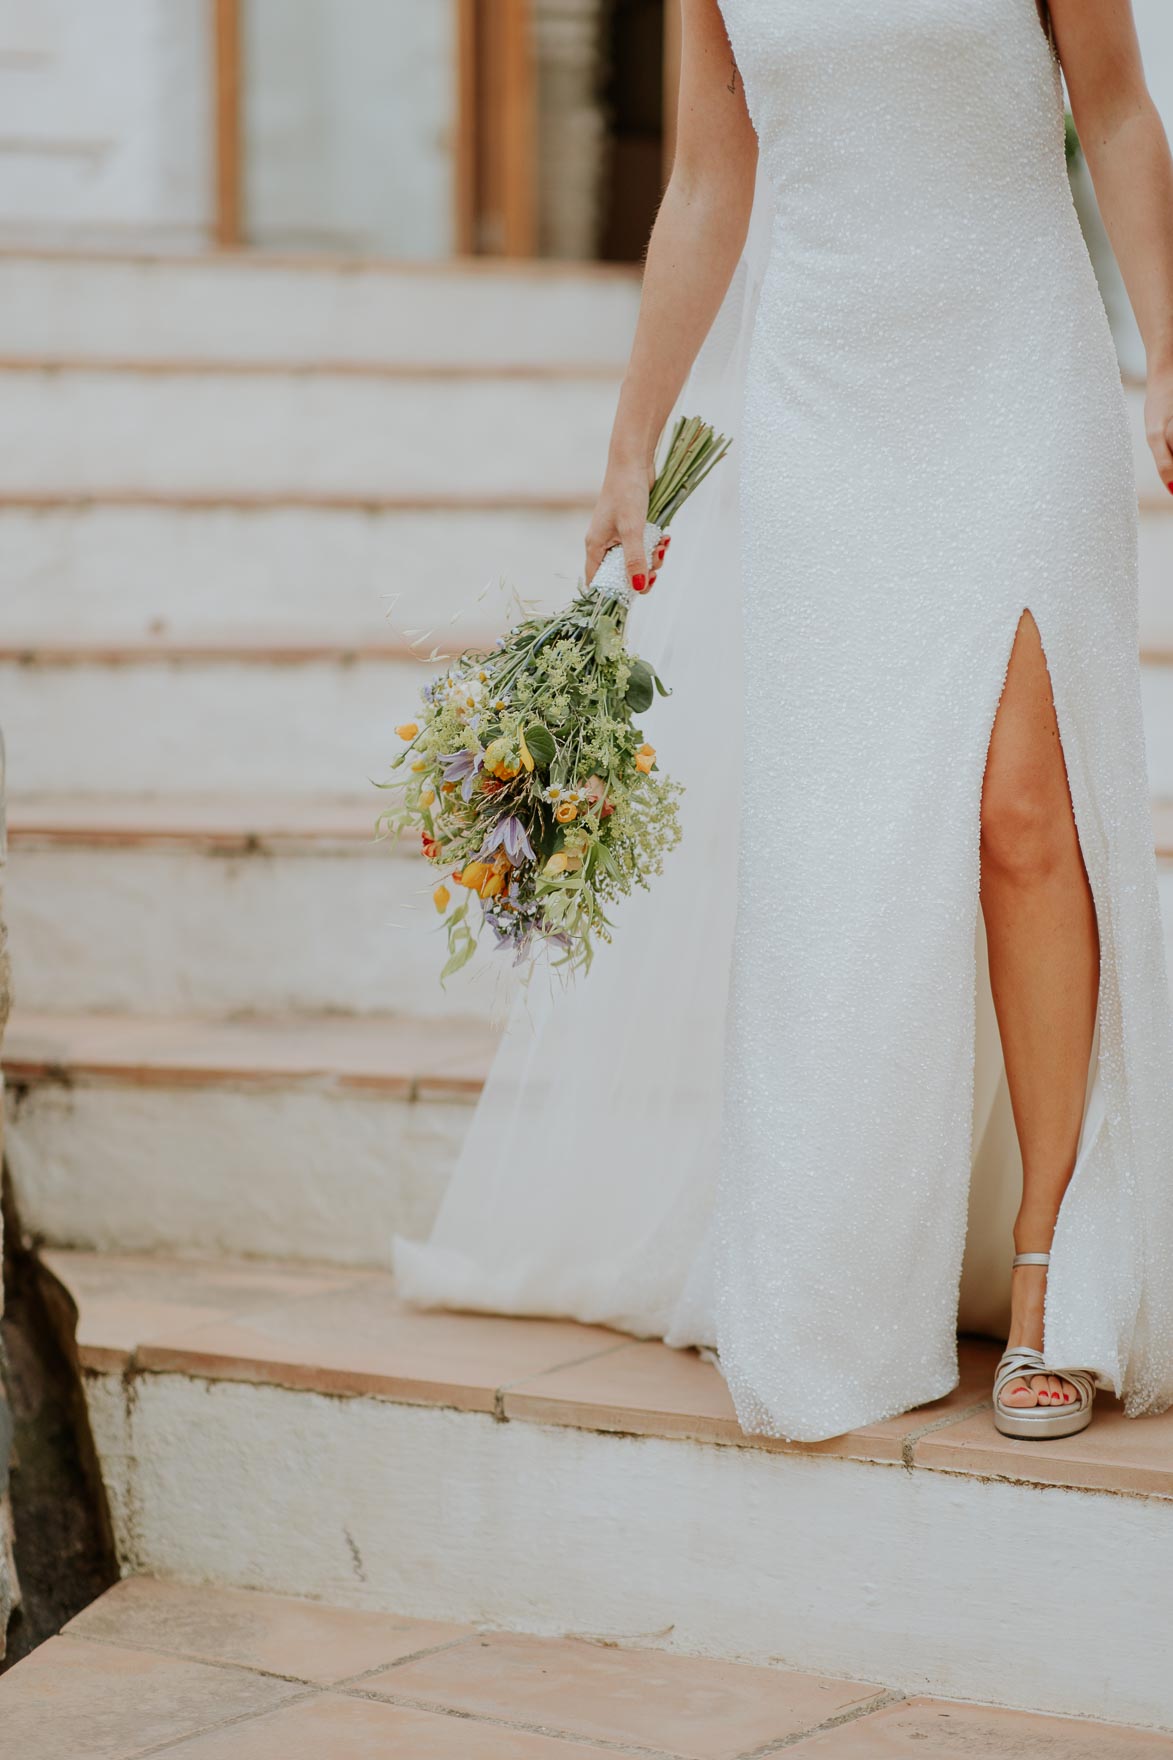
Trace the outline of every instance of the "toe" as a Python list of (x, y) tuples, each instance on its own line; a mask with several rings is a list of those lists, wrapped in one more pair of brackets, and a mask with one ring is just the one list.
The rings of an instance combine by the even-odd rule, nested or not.
[(1015, 1381), (1001, 1396), (1004, 1404), (1011, 1407), (1026, 1408), (1034, 1407), (1038, 1403), (1036, 1395), (1024, 1381)]
[(1031, 1378), (1030, 1385), (1037, 1398), (1037, 1404), (1044, 1406), (1050, 1404), (1050, 1395), (1049, 1378), (1045, 1375), (1040, 1375)]

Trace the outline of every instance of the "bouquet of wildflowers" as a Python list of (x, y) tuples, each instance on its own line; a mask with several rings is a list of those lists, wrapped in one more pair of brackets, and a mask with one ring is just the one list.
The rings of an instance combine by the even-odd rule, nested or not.
[[(635, 721), (666, 688), (649, 664), (626, 651), (624, 637), (632, 592), (640, 578), (628, 586), (621, 550), (612, 550), (589, 585), (557, 616), (526, 618), (488, 652), (468, 650), (423, 690), (420, 717), (396, 729), (406, 744), (392, 765), (406, 774), (383, 785), (401, 791), (400, 801), (379, 820), (384, 834), (418, 831), (424, 856), (447, 875), (432, 894), (447, 933), (448, 955), (441, 979), (468, 963), (484, 930), (519, 962), (546, 948), (559, 965), (587, 969), (597, 940), (610, 940), (610, 906), (661, 871), (664, 855), (679, 842), (678, 787), (658, 771), (655, 751)], [(729, 443), (696, 417), (678, 421), (649, 496), (648, 553), (663, 562), (669, 521), (727, 451)]]

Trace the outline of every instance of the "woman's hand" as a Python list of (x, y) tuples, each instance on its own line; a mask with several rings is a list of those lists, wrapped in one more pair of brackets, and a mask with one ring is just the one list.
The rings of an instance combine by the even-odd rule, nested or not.
[(649, 589), (663, 555), (663, 544), (650, 559), (644, 554), (644, 533), (656, 440), (680, 394), (691, 365), (719, 309), (745, 241), (754, 193), (758, 143), (724, 23), (721, 0), (681, 0), (681, 77), (674, 165), (649, 245), (636, 333), (613, 428), (606, 477), (586, 538), (586, 579), (591, 581), (608, 549), (622, 545), (628, 581), (637, 592)]
[(1159, 475), (1169, 491), (1173, 494), (1173, 368), (1151, 372), (1148, 382), (1145, 405), (1145, 427), (1146, 435)]
[(617, 545), (623, 547), (627, 579), (634, 591), (643, 592), (649, 589), (664, 553), (660, 545), (651, 563), (645, 554), (644, 538), (650, 487), (654, 479), (651, 467), (645, 464), (611, 461), (586, 536), (586, 583), (592, 580), (607, 552)]

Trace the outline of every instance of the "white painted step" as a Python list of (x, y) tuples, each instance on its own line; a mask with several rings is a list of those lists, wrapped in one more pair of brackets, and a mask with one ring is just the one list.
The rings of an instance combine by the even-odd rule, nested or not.
[[(539, 497), (490, 505), (454, 497), (448, 505), (389, 504), (386, 498), (355, 505), (305, 497), (291, 505), (141, 500), (129, 503), (65, 497), (22, 504), (0, 493), (0, 548), (5, 558), (4, 632), (8, 639), (52, 632), (101, 639), (169, 633), (179, 638), (238, 628), (352, 637), (383, 629), (393, 602), (392, 627), (439, 623), (460, 612), (489, 623), (504, 617), (504, 601), (494, 590), (479, 609), (476, 598), (487, 584), (503, 580), (536, 603), (553, 607), (565, 601), (579, 575), (591, 500), (544, 501)], [(1144, 647), (1173, 650), (1173, 496), (1141, 516), (1141, 639)]]
[(444, 507), (315, 505), (261, 506), (154, 504), (121, 505), (76, 501), (36, 506), (6, 505), (0, 496), (0, 550), (5, 560), (3, 636), (7, 642), (53, 634), (79, 641), (169, 635), (178, 640), (266, 628), (288, 639), (305, 635), (357, 640), (393, 636), (396, 631), (434, 626), (449, 634), (449, 619), (460, 616), (459, 629), (499, 630), (511, 621), (511, 600), (496, 584), (502, 580), (528, 600), (553, 608), (569, 599), (580, 571), (590, 505), (461, 505)]
[(417, 265), (328, 258), (296, 260), (248, 256), (211, 256), (196, 259), (0, 254), (0, 359), (54, 355), (122, 361), (224, 360), (290, 362), (346, 361), (374, 365), (411, 361), (482, 365), (599, 365), (621, 370), (631, 342), (639, 300), (639, 275), (621, 267), (477, 263)]
[[(6, 904), (16, 989), (23, 1007), (35, 1010), (130, 1013), (407, 1013), (422, 1019), (500, 1019), (513, 990), (514, 970), (489, 949), (443, 987), (437, 982), (445, 947), (430, 895), (439, 877), (409, 840), (374, 842), (375, 802), (241, 797), (140, 799), (92, 797), (13, 798), (9, 807), (10, 849)], [(1154, 813), (1166, 926), (1173, 953), (1173, 810), (1163, 806)]]
[(618, 392), (616, 375), (553, 371), (524, 374), (422, 372), (254, 371), (247, 369), (135, 370), (32, 365), (4, 373), (0, 401), (0, 474), (8, 494), (149, 491), (159, 493), (397, 495), (590, 495), (600, 480)]
[(490, 1058), (494, 1036), (476, 1023), (324, 1017), (220, 1021), (201, 1018), (39, 1015), (20, 1008), (10, 1024), (3, 1051), (7, 1096), (7, 1152), (24, 1227), (49, 1243), (100, 1250), (269, 1255), (353, 1265), (387, 1266), (392, 1232), (423, 1236), (434, 1218)]
[(513, 989), (513, 967), (489, 950), (442, 987), (437, 979), (447, 951), (431, 895), (441, 876), (423, 859), (416, 841), (374, 839), (375, 817), (385, 801), (372, 790), (368, 802), (172, 798), (148, 801), (97, 798), (9, 802), (10, 852), (5, 901), (16, 990), (24, 1009), (144, 1013), (404, 1013), (423, 1018), (499, 1018)]
[(37, 650), (37, 657), (22, 660), (17, 650), (0, 650), (0, 687), (10, 787), (14, 794), (157, 794), (172, 799), (187, 795), (338, 796), (375, 800), (371, 782), (385, 778), (391, 758), (402, 746), (393, 729), (419, 706), (419, 690), (440, 665), (413, 660), (398, 646), (354, 652), (266, 644), (206, 650), (160, 647), (154, 651)]
[[(716, 1368), (691, 1354), (564, 1322), (404, 1312), (383, 1279), (268, 1265), (192, 1265), (49, 1255), (80, 1304), (79, 1343), (93, 1427), (124, 1569), (440, 1619), (655, 1641), (668, 1649), (788, 1665), (920, 1693), (1173, 1728), (1166, 1618), (1173, 1552), (1170, 1416), (1131, 1425), (1105, 1400), (1100, 1442), (1007, 1443), (993, 1432), (987, 1398), (997, 1347), (964, 1347), (959, 1389), (947, 1400), (811, 1449), (742, 1438)], [(1047, 1618), (1039, 1620), (1038, 1575), (1006, 1562), (1047, 1559)], [(1088, 1609), (1113, 1607), (1109, 1631)], [(1128, 1560), (1128, 1594), (1119, 1596), (1121, 1560)]]
[(1173, 650), (1165, 652), (1153, 651), (1144, 657), (1141, 670), (1141, 683), (1150, 789), (1155, 797), (1166, 800), (1173, 799)]
[[(355, 648), (233, 638), (223, 643), (76, 644), (53, 642), (0, 645), (0, 691), (12, 789), (15, 794), (231, 794), (366, 797), (369, 784), (384, 778), (399, 744), (393, 729), (418, 708), (420, 687), (440, 668), (440, 661), (414, 658), (397, 642)], [(1142, 680), (1151, 792), (1158, 798), (1173, 799), (1173, 656), (1147, 655)], [(488, 634), (482, 622), (476, 641)]]
[(1167, 496), (1165, 502), (1159, 502), (1153, 507), (1142, 507), (1139, 532), (1140, 588), (1140, 624), (1142, 647), (1173, 651), (1173, 496)]

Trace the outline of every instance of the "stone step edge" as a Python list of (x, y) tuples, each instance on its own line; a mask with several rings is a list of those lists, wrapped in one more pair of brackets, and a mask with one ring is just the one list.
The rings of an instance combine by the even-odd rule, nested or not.
[(302, 270), (351, 280), (368, 275), (378, 278), (390, 275), (416, 279), (554, 282), (613, 283), (638, 288), (643, 277), (637, 264), (543, 258), (515, 258), (456, 255), (426, 259), (396, 258), (350, 253), (264, 251), (253, 249), (217, 249), (209, 252), (152, 250), (148, 248), (103, 248), (95, 246), (58, 246), (7, 242), (0, 246), (0, 263), (49, 263), (55, 265), (222, 271), (226, 272)]
[[(365, 513), (533, 513), (537, 514), (590, 512), (595, 503), (592, 493), (449, 492), (375, 495), (368, 493), (355, 495), (301, 490), (232, 492), (222, 489), (186, 492), (178, 489), (154, 490), (131, 486), (120, 490), (107, 488), (0, 491), (0, 517), (7, 512), (66, 512), (92, 509), (171, 510), (178, 512), (268, 512), (281, 510), (334, 511)], [(1140, 513), (1173, 521), (1173, 498), (1142, 490), (1137, 499)]]
[[(7, 808), (9, 841), (14, 848), (60, 847), (192, 847), (230, 854), (265, 853), (266, 849), (319, 848), (324, 845), (365, 846), (378, 842), (374, 827), (384, 802), (373, 787), (370, 795), (314, 799), (215, 795), (174, 800), (158, 796), (10, 795)], [(1159, 860), (1173, 859), (1173, 801), (1155, 800), (1151, 803), (1155, 850)]]
[(297, 490), (232, 492), (221, 489), (205, 491), (158, 490), (129, 487), (124, 489), (0, 491), (0, 513), (60, 513), (92, 510), (267, 513), (276, 511), (339, 512), (366, 514), (479, 514), (512, 513), (526, 514), (589, 513), (595, 502), (589, 493), (446, 492), (374, 495)]
[(390, 1016), (298, 1015), (222, 1019), (84, 1014), (56, 1015), (16, 1008), (9, 1022), (0, 1056), (0, 1069), (9, 1088), (236, 1089), (351, 1094), (405, 1102), (437, 1101), (475, 1104), (483, 1087), (497, 1042), (496, 1029), (466, 1018), (440, 1019)]
[[(998, 1345), (984, 1340), (959, 1340), (959, 1383), (951, 1393), (929, 1405), (824, 1441), (806, 1444), (741, 1432), (717, 1369), (693, 1353), (570, 1321), (398, 1308), (377, 1369), (346, 1362), (335, 1331), (315, 1362), (296, 1357), (288, 1345), (267, 1345), (263, 1317), (317, 1297), (276, 1293), (284, 1273), (303, 1290), (310, 1267), (270, 1261), (202, 1261), (202, 1268), (248, 1267), (263, 1275), (275, 1292), (267, 1308), (252, 1303), (199, 1322), (163, 1322), (155, 1338), (138, 1337), (148, 1303), (135, 1303), (132, 1258), (45, 1249), (44, 1260), (70, 1291), (73, 1266), (104, 1261), (117, 1267), (121, 1315), (138, 1308), (139, 1326), (130, 1334), (121, 1316), (105, 1332), (80, 1293), (79, 1361), (90, 1376), (117, 1376), (125, 1385), (142, 1376), (177, 1376), (206, 1383), (231, 1382), (396, 1405), (447, 1409), (512, 1421), (629, 1437), (649, 1437), (936, 1472), (978, 1479), (1124, 1496), (1158, 1506), (1173, 1504), (1173, 1468), (1157, 1466), (1143, 1453), (1133, 1462), (1091, 1448), (1000, 1439), (988, 1418)], [(385, 1272), (333, 1272), (321, 1299), (369, 1292), (378, 1299), (388, 1286)], [(548, 1351), (506, 1380), (508, 1343), (522, 1328)], [(641, 1401), (639, 1395), (648, 1386), (668, 1391), (660, 1407)], [(396, 1368), (392, 1335), (395, 1323), (402, 1327), (404, 1361)], [(446, 1351), (474, 1369), (463, 1377), (444, 1361)], [(184, 1263), (168, 1259), (169, 1274), (180, 1288)], [(158, 1281), (149, 1255), (135, 1259)], [(374, 1315), (362, 1322), (369, 1346)], [(379, 1320), (389, 1319), (385, 1297)], [(494, 1340), (502, 1352), (494, 1365)], [(1118, 1427), (1132, 1422), (1112, 1415)]]
[[(265, 632), (198, 637), (137, 637), (68, 639), (29, 633), (15, 639), (0, 635), (0, 664), (47, 667), (238, 664), (291, 666), (317, 664), (347, 665), (361, 663), (442, 664), (455, 653), (468, 648), (491, 648), (497, 637), (486, 632), (465, 633), (459, 650), (444, 645), (443, 630), (427, 631), (416, 640), (363, 636), (357, 639), (321, 637), (291, 638)], [(1173, 668), (1173, 647), (1153, 644), (1140, 648), (1141, 665), (1156, 669)]]
[[(372, 787), (370, 795), (314, 800), (234, 797), (168, 798), (164, 797), (10, 796), (8, 803), (8, 832), (10, 848), (36, 850), (65, 847), (90, 849), (177, 848), (230, 856), (346, 849), (367, 849), (387, 842), (376, 835), (376, 820), (390, 799)], [(406, 834), (392, 848), (418, 850), (418, 839)]]
[(466, 382), (620, 382), (622, 365), (605, 362), (453, 362), (353, 360), (346, 358), (285, 359), (177, 356), (173, 357), (80, 355), (0, 355), (0, 374), (35, 376), (124, 376), (154, 378), (332, 378), (418, 382), (447, 381)]
[(496, 637), (485, 632), (472, 632), (462, 637), (460, 651), (438, 631), (426, 632), (416, 639), (362, 635), (356, 638), (317, 636), (302, 638), (282, 636), (276, 630), (215, 636), (176, 636), (67, 639), (30, 633), (17, 638), (0, 635), (0, 664), (65, 668), (84, 666), (197, 665), (228, 664), (290, 666), (319, 664), (344, 665), (364, 663), (440, 665), (465, 648), (491, 648)]

